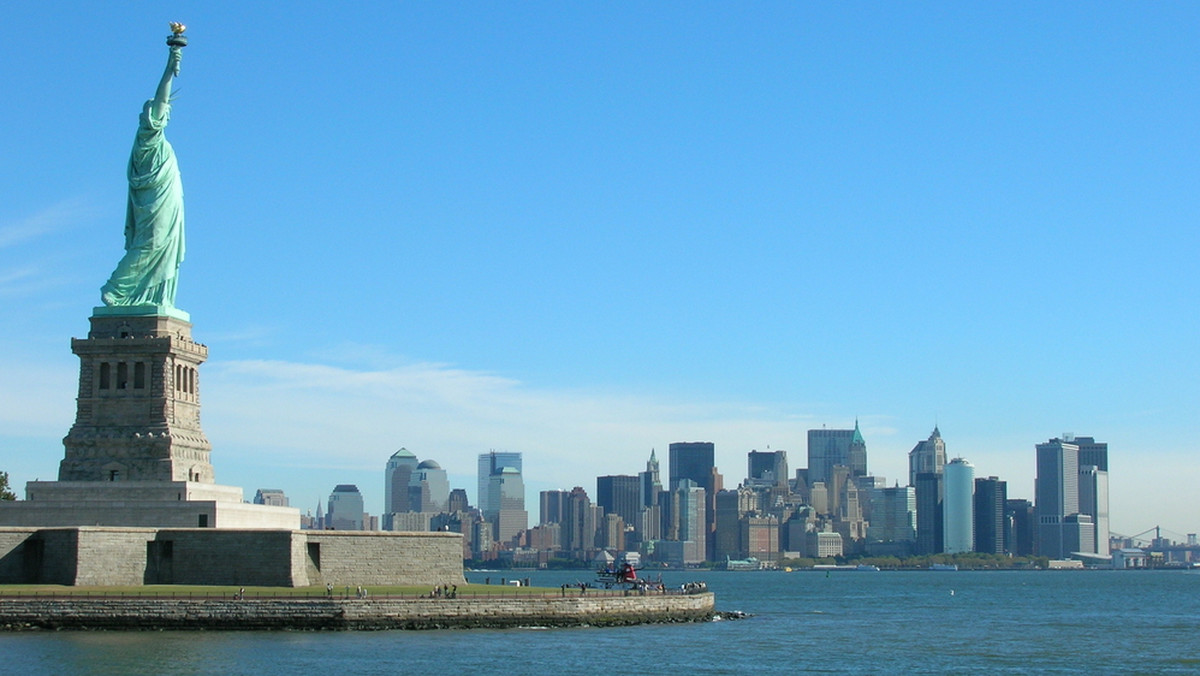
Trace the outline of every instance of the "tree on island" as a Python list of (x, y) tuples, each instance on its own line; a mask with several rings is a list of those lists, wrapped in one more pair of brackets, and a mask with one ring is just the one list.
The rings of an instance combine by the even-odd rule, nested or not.
[(0, 471), (0, 500), (14, 501), (18, 497), (9, 488), (9, 480), (8, 473)]

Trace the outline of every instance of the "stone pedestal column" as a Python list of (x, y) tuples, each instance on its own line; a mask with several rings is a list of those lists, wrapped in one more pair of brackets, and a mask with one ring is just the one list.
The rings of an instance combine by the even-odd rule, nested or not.
[(207, 347), (191, 340), (191, 323), (169, 316), (93, 316), (87, 339), (72, 339), (72, 350), (81, 360), (76, 421), (64, 440), (65, 456), (60, 465), (59, 481), (187, 481), (213, 484), (215, 478), (210, 460), (211, 446), (200, 426), (199, 365), (207, 359)]

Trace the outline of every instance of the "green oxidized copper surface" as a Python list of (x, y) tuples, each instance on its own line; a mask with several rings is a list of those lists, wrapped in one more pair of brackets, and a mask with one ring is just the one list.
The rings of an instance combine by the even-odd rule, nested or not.
[(125, 228), (125, 253), (101, 291), (103, 306), (95, 309), (94, 315), (165, 315), (187, 320), (188, 315), (175, 307), (178, 274), (185, 252), (184, 203), (182, 183), (174, 150), (164, 135), (170, 117), (172, 80), (178, 75), (182, 52), (182, 44), (171, 44), (168, 61), (154, 97), (144, 104), (127, 171), (129, 187)]

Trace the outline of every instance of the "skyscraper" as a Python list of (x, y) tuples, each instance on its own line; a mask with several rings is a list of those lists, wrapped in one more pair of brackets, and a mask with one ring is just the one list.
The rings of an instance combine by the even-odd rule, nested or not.
[(611, 475), (597, 477), (596, 504), (603, 508), (606, 514), (618, 514), (627, 525), (636, 524), (640, 507), (640, 483), (637, 476), (625, 475)]
[(1095, 553), (1106, 557), (1109, 553), (1108, 457), (1108, 444), (1104, 442), (1096, 442), (1094, 437), (1074, 437), (1073, 442), (1079, 449), (1079, 458), (1080, 478), (1079, 482), (1080, 500), (1079, 508), (1081, 513), (1091, 515), (1095, 531), (1093, 536)]
[[(669, 444), (669, 490), (675, 491), (679, 481), (685, 479), (693, 482), (698, 487), (704, 490), (705, 503), (703, 513), (705, 536), (701, 541), (708, 547), (715, 542), (711, 537), (715, 522), (715, 495), (722, 487), (720, 474), (715, 470), (715, 445), (711, 442), (677, 442)], [(707, 558), (713, 554), (707, 549), (701, 549), (701, 558)]]
[(688, 479), (681, 479), (671, 490), (678, 493), (679, 515), (679, 541), (684, 542), (683, 564), (702, 563), (708, 556), (708, 541), (710, 530), (706, 525), (705, 518), (706, 505), (708, 501), (703, 487)]
[(453, 513), (458, 512), (466, 512), (469, 508), (469, 501), (465, 489), (459, 488), (455, 488), (450, 491), (447, 507), (447, 512)]
[(811, 504), (816, 514), (822, 517), (827, 517), (831, 516), (829, 496), (829, 490), (824, 482), (817, 482), (812, 485), (810, 492), (811, 498)]
[(715, 445), (711, 442), (678, 442), (669, 444), (669, 488), (673, 489), (677, 481), (681, 479), (688, 479), (695, 482), (697, 486), (706, 487), (711, 479), (711, 472), (714, 467)]
[(943, 508), (944, 538), (944, 552), (949, 553), (972, 552), (974, 545), (974, 466), (963, 458), (956, 458), (946, 464), (944, 471), (945, 478)]
[(1073, 552), (1094, 553), (1096, 548), (1094, 539), (1095, 529), (1094, 523), (1090, 515), (1079, 513), (1066, 515), (1063, 521), (1064, 541), (1074, 548)]
[(656, 458), (653, 448), (646, 464), (646, 470), (638, 474), (642, 507), (650, 507), (657, 506), (659, 501), (658, 496), (662, 489), (660, 477), (659, 463)]
[(562, 523), (564, 520), (570, 493), (562, 490), (549, 490), (540, 492), (539, 499), (539, 524)]
[(1067, 536), (1077, 531), (1078, 521), (1074, 521), (1071, 529), (1066, 529), (1066, 517), (1079, 513), (1078, 466), (1078, 446), (1063, 439), (1055, 438), (1036, 446), (1035, 510), (1037, 519), (1037, 532), (1038, 554), (1054, 559), (1063, 559), (1072, 552), (1079, 551), (1079, 541), (1071, 541)]
[(1094, 529), (1092, 540), (1094, 544), (1094, 552), (1102, 556), (1109, 556), (1109, 550), (1108, 477), (1108, 472), (1100, 469), (1094, 465), (1081, 465), (1079, 479), (1079, 508), (1081, 513), (1091, 517)]
[(771, 451), (761, 452), (753, 450), (748, 453), (748, 463), (747, 484), (754, 485), (773, 485), (786, 489), (789, 478), (787, 455), (786, 451)]
[(754, 557), (762, 561), (778, 561), (780, 554), (780, 524), (777, 516), (772, 515), (746, 515), (739, 520), (740, 538), (743, 553), (748, 557)]
[(1092, 465), (1103, 471), (1108, 472), (1108, 444), (1104, 442), (1096, 442), (1094, 437), (1077, 436), (1069, 440), (1079, 448), (1079, 466)]
[(910, 486), (902, 487), (897, 486), (874, 489), (871, 496), (873, 517), (868, 528), (868, 541), (879, 543), (894, 543), (899, 547), (896, 551), (902, 554), (910, 553), (916, 538), (916, 489)]
[(916, 475), (920, 473), (942, 473), (946, 460), (946, 446), (936, 425), (929, 439), (918, 442), (909, 454), (909, 485), (916, 486)]
[(388, 459), (385, 469), (385, 481), (384, 514), (399, 513), (414, 511), (409, 502), (409, 482), (413, 471), (417, 469), (418, 463), (417, 457), (405, 448), (401, 448)]
[(1034, 506), (1029, 500), (1021, 499), (1007, 499), (1005, 510), (1006, 510), (1008, 551), (1015, 556), (1032, 556), (1035, 551), (1035, 524), (1036, 520)]
[(825, 481), (828, 492), (828, 511), (836, 518), (841, 518), (847, 499), (848, 488), (853, 485), (850, 479), (850, 468), (844, 465), (839, 464), (832, 467), (830, 477)]
[(917, 554), (921, 555), (941, 553), (944, 547), (943, 518), (943, 506), (944, 474), (935, 472), (923, 472), (916, 475), (914, 485), (917, 508)]
[(596, 521), (596, 514), (589, 496), (583, 488), (576, 486), (570, 492), (565, 507), (564, 519), (560, 524), (560, 531), (562, 547), (577, 558), (585, 558), (594, 547), (595, 536), (598, 525)]
[(408, 488), (409, 496), (409, 511), (431, 513), (440, 513), (446, 511), (450, 490), (447, 474), (435, 460), (424, 460), (418, 464), (416, 469), (411, 472)]
[(843, 465), (849, 468), (851, 477), (863, 476), (867, 474), (866, 444), (856, 419), (854, 430), (813, 429), (808, 431), (808, 480), (810, 484), (820, 481), (828, 483), (832, 475), (832, 468), (837, 465)]
[(617, 514), (605, 513), (600, 521), (596, 536), (597, 546), (608, 549), (622, 550), (626, 549), (625, 538), (625, 521)]
[(1002, 554), (1006, 552), (1006, 504), (1007, 500), (1006, 483), (993, 476), (975, 479), (975, 495), (974, 499), (975, 511), (974, 519), (975, 525), (975, 551), (992, 554)]
[(253, 502), (254, 504), (289, 507), (289, 502), (283, 491), (279, 489), (258, 489)]
[(336, 486), (329, 498), (328, 507), (328, 515), (325, 521), (327, 527), (331, 527), (335, 530), (363, 530), (364, 503), (363, 498), (356, 485), (350, 484), (342, 484)]
[(489, 504), (488, 493), (491, 474), (498, 473), (502, 468), (509, 467), (515, 469), (518, 473), (522, 473), (522, 454), (518, 452), (501, 452), (491, 451), (478, 455), (478, 492), (477, 507), (482, 511), (487, 510)]
[(742, 558), (739, 522), (741, 518), (740, 492), (747, 489), (741, 487), (736, 490), (722, 490), (717, 494), (716, 503), (716, 528), (714, 532), (714, 555), (716, 560), (720, 561), (728, 558), (737, 559)]
[(525, 502), (523, 478), (517, 468), (505, 467), (490, 476), (488, 495), (492, 509), (485, 513), (485, 518), (493, 524), (497, 542), (504, 544), (508, 543), (521, 531), (528, 528), (528, 515), (525, 509)]

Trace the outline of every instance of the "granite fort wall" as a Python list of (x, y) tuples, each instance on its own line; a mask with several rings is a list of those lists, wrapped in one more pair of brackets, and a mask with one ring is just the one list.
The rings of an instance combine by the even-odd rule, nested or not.
[(29, 575), (28, 549), (25, 545), (26, 541), (38, 531), (33, 528), (10, 528), (0, 530), (0, 583), (16, 583), (23, 582)]
[(203, 585), (302, 586), (308, 583), (305, 579), (297, 579), (293, 563), (293, 540), (304, 536), (296, 531), (246, 531), (207, 529), (158, 531), (153, 554), (154, 564), (147, 569), (146, 583)]
[(51, 559), (65, 563), (72, 560), (76, 563), (73, 579), (69, 579), (68, 571), (63, 571), (58, 579), (45, 581), (83, 586), (99, 586), (143, 584), (147, 564), (147, 543), (155, 539), (156, 533), (154, 529), (92, 529), (59, 529), (45, 531), (43, 535), (49, 534), (64, 539), (62, 547), (55, 547), (53, 552), (47, 551), (47, 562)]
[(714, 613), (714, 596), (710, 593), (687, 595), (668, 595), (585, 597), (518, 597), (499, 599), (270, 599), (261, 600), (199, 599), (0, 598), (0, 629), (17, 629), (33, 627), (61, 629), (397, 629), (496, 628), (526, 626), (602, 626), (710, 620)]
[(459, 533), (443, 532), (403, 533), (387, 532), (305, 531), (307, 554), (313, 565), (307, 568), (310, 577), (307, 584), (331, 584), (337, 587), (342, 586), (407, 584), (422, 585), (465, 584), (462, 566), (462, 537)]
[(120, 529), (97, 539), (85, 529), (64, 528), (59, 529), (6, 528), (0, 530), (0, 583), (16, 584), (25, 583), (100, 585), (125, 584), (141, 584), (140, 570), (145, 566), (145, 542), (154, 536), (153, 529)]
[(83, 528), (0, 528), (0, 583), (45, 583), (87, 586), (133, 586), (145, 584), (176, 584), (273, 586), (439, 585), (464, 583), (461, 553), (461, 535), (454, 533), (395, 533), (271, 530), (117, 528), (91, 527)]

